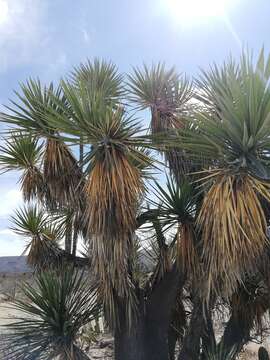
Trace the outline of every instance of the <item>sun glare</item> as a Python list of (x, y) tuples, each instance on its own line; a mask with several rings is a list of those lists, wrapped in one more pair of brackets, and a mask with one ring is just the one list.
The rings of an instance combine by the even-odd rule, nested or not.
[(167, 0), (166, 4), (173, 18), (181, 25), (195, 25), (204, 22), (206, 22), (212, 18), (219, 18), (224, 16), (227, 9), (230, 4), (234, 0)]
[(1, 0), (0, 1), (0, 25), (4, 23), (7, 19), (8, 17), (8, 12), (9, 10), (7, 1)]

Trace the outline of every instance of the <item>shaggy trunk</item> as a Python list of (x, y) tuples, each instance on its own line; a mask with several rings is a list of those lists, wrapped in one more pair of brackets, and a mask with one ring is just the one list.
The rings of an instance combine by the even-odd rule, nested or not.
[(133, 324), (130, 332), (127, 328), (123, 310), (121, 313), (119, 330), (115, 331), (115, 360), (169, 360), (169, 352), (168, 335), (171, 318), (171, 312), (175, 303), (179, 281), (183, 284), (184, 280), (175, 268), (172, 271), (164, 275), (163, 279), (156, 285), (150, 295), (145, 299), (143, 295), (140, 300), (139, 311), (139, 315), (136, 323)]
[(209, 309), (205, 309), (204, 313), (202, 334), (201, 335), (201, 355), (200, 359), (202, 360), (206, 360), (208, 357), (207, 353), (211, 352), (211, 349), (216, 348), (216, 341), (211, 312), (211, 308)]
[(224, 334), (220, 342), (220, 343), (223, 347), (229, 351), (229, 350), (234, 349), (235, 353), (234, 359), (235, 357), (236, 359), (237, 354), (241, 351), (243, 347), (250, 339), (250, 332), (252, 325), (240, 320), (240, 319), (233, 314), (232, 314), (227, 324), (225, 329)]
[(204, 325), (204, 321), (202, 304), (201, 300), (197, 297), (195, 297), (192, 313), (189, 325), (188, 330), (184, 338), (182, 348), (178, 356), (178, 360), (198, 360), (200, 355), (201, 342), (201, 338), (203, 331)]
[(169, 356), (169, 360), (175, 360), (175, 354), (176, 344), (179, 337), (179, 335), (177, 331), (176, 332), (172, 326), (171, 326), (169, 330), (168, 336), (168, 340)]
[[(128, 329), (127, 322), (125, 316), (124, 306), (119, 309), (119, 326), (115, 332), (115, 347), (114, 345), (115, 359), (118, 360), (145, 360), (144, 353), (144, 342), (143, 338), (144, 334), (144, 323), (143, 318), (139, 317), (136, 322), (131, 329)], [(140, 306), (139, 312), (143, 317), (143, 310)]]

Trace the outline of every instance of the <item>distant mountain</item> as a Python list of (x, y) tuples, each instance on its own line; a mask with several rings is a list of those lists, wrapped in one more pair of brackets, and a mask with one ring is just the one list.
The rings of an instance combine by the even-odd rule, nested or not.
[[(32, 272), (32, 271), (31, 267), (27, 264), (27, 257), (25, 256), (9, 256), (1, 257), (0, 255), (0, 274), (3, 273), (23, 273)], [(151, 259), (149, 258), (149, 254), (145, 250), (141, 250), (139, 256), (139, 261), (140, 263), (144, 268), (149, 270), (153, 268), (153, 263)]]
[(19, 273), (32, 272), (31, 268), (27, 265), (26, 258), (25, 256), (8, 256), (6, 257), (0, 257), (0, 273)]

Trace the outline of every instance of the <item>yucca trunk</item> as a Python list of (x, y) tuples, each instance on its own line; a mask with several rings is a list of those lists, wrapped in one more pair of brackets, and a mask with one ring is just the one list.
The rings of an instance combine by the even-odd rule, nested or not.
[(188, 223), (180, 225), (178, 230), (177, 237), (177, 264), (181, 269), (182, 272), (188, 272), (191, 277), (195, 278), (199, 276), (199, 271), (200, 261), (199, 256), (197, 250), (195, 246), (195, 234), (194, 225)]
[(207, 308), (202, 300), (199, 296), (195, 295), (193, 302), (193, 306), (191, 318), (186, 332), (182, 342), (182, 346), (180, 352), (178, 356), (178, 360), (192, 360), (205, 359), (205, 352), (209, 351), (215, 344), (215, 337), (211, 315), (211, 306)]
[[(162, 150), (164, 154), (166, 162), (168, 163), (169, 169), (175, 180), (179, 185), (182, 180), (184, 176), (188, 174), (191, 170), (192, 165), (190, 159), (188, 159), (184, 151), (176, 148), (171, 147), (167, 148), (165, 146)], [(175, 129), (183, 127), (183, 125), (174, 115), (169, 112), (163, 112), (155, 108), (152, 108), (151, 113), (151, 131), (153, 135), (163, 135)]]
[(198, 360), (200, 355), (201, 337), (204, 321), (202, 311), (203, 311), (201, 301), (197, 298), (195, 302), (194, 302), (192, 314), (189, 326), (187, 332), (183, 341), (182, 347), (177, 360)]
[(109, 322), (113, 328), (118, 320), (112, 305), (114, 304), (114, 297), (117, 296), (125, 300), (129, 309), (130, 316), (133, 316), (136, 305), (133, 286), (131, 282), (128, 266), (128, 260), (132, 250), (132, 244), (134, 233), (136, 226), (136, 213), (139, 199), (144, 189), (144, 185), (139, 171), (128, 159), (122, 151), (113, 151), (111, 163), (109, 163), (104, 159), (97, 161), (91, 172), (88, 180), (85, 186), (85, 191), (87, 200), (86, 211), (86, 216), (91, 244), (92, 260), (93, 270), (100, 285), (100, 294), (104, 300), (105, 310)]
[(240, 319), (233, 313), (230, 318), (226, 325), (223, 336), (221, 340), (220, 344), (222, 344), (223, 348), (230, 350), (234, 349), (235, 352), (232, 360), (235, 359), (246, 343), (250, 342), (250, 335), (253, 324), (253, 322), (246, 322)]
[(179, 273), (175, 267), (172, 271), (164, 275), (163, 279), (159, 282), (148, 296), (144, 293), (139, 293), (137, 297), (139, 301), (138, 319), (132, 325), (131, 329), (128, 328), (124, 310), (125, 308), (123, 302), (121, 308), (120, 326), (115, 333), (115, 360), (170, 360), (170, 354), (168, 339), (172, 312), (174, 307), (179, 286), (182, 287), (185, 280), (184, 276)]
[(165, 152), (165, 158), (168, 164), (170, 171), (176, 182), (176, 183), (180, 184), (184, 177), (188, 175), (192, 170), (192, 164), (190, 160), (184, 153), (182, 150), (171, 148)]

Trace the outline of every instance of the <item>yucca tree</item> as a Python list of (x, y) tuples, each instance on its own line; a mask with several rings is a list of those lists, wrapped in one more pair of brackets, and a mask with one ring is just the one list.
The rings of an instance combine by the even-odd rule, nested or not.
[(40, 166), (41, 166), (42, 150), (42, 144), (38, 144), (38, 139), (30, 135), (19, 133), (12, 135), (0, 148), (0, 163), (1, 167), (4, 172), (16, 170), (22, 172), (22, 174), (19, 181), (21, 185), (22, 194), (25, 201), (29, 201), (33, 199), (37, 199), (42, 200), (45, 192), (45, 184), (42, 172)]
[(62, 260), (62, 251), (60, 248), (58, 243), (61, 238), (61, 228), (52, 222), (52, 218), (39, 207), (35, 205), (29, 205), (14, 212), (16, 213), (11, 217), (12, 225), (12, 230), (19, 235), (24, 236), (28, 241), (23, 254), (27, 254), (27, 263), (37, 270), (44, 269), (53, 266), (58, 266)]
[(43, 86), (39, 80), (34, 80), (30, 79), (25, 84), (21, 84), (20, 92), (14, 92), (17, 97), (17, 102), (11, 100), (11, 105), (7, 107), (8, 113), (1, 113), (1, 121), (7, 123), (12, 126), (11, 132), (20, 130), (26, 133), (29, 132), (39, 139), (45, 139), (44, 148), (42, 159), (43, 175), (46, 180), (47, 190), (45, 193), (46, 197), (46, 202), (49, 207), (64, 206), (74, 198), (74, 194), (79, 185), (81, 177), (79, 168), (76, 160), (72, 153), (66, 144), (60, 140), (57, 127), (53, 127), (47, 122), (45, 114), (47, 113), (48, 109), (53, 108), (55, 112), (61, 112), (62, 105), (67, 104), (60, 87), (55, 89), (52, 83), (48, 86)]
[[(66, 117), (57, 117), (58, 126), (71, 135), (82, 134), (84, 142), (91, 144), (91, 149), (85, 153), (86, 179), (84, 189), (86, 200), (85, 220), (87, 224), (89, 236), (91, 237), (94, 267), (97, 275), (102, 279), (106, 293), (105, 298), (110, 298), (113, 286), (120, 296), (127, 296), (130, 290), (127, 263), (129, 243), (136, 227), (136, 215), (140, 199), (144, 191), (143, 175), (145, 166), (151, 165), (151, 161), (147, 155), (137, 147), (143, 142), (138, 136), (140, 129), (134, 121), (125, 115), (122, 109), (114, 109), (104, 105), (103, 98), (89, 92), (83, 85), (78, 94), (78, 89), (68, 83), (62, 83), (63, 90), (73, 112), (72, 122)], [(109, 275), (107, 265), (110, 264)]]
[[(39, 80), (30, 80), (21, 85), (21, 92), (15, 92), (18, 102), (12, 101), (12, 106), (7, 106), (8, 112), (1, 114), (1, 120), (12, 126), (10, 130), (11, 133), (15, 132), (15, 137), (18, 129), (24, 133), (31, 133), (34, 139), (45, 139), (40, 159), (39, 173), (41, 173), (44, 180), (44, 186), (42, 194), (40, 192), (36, 195), (43, 195), (39, 199), (50, 211), (60, 208), (64, 208), (70, 206), (77, 209), (77, 218), (82, 217), (83, 203), (83, 198), (80, 194), (82, 190), (82, 171), (75, 157), (66, 143), (59, 138), (59, 134), (57, 126), (53, 127), (49, 124), (45, 115), (52, 109), (57, 113), (63, 111), (63, 107), (67, 104), (66, 100), (62, 93), (61, 86), (55, 89), (52, 83), (47, 87), (41, 84)], [(10, 145), (6, 144), (3, 148), (2, 162), (9, 169), (9, 162), (18, 163), (22, 156), (22, 150), (17, 144), (15, 151), (10, 152)], [(72, 231), (66, 237), (66, 251), (71, 252), (72, 246)], [(32, 163), (31, 154), (29, 152), (23, 154), (23, 159), (28, 165)], [(74, 235), (74, 256), (77, 239)], [(28, 171), (31, 175), (37, 167)], [(23, 138), (16, 143), (23, 141)], [(30, 185), (26, 182), (25, 186)], [(4, 155), (7, 153), (8, 157)]]
[(90, 92), (95, 93), (99, 92), (103, 97), (105, 102), (110, 104), (113, 103), (118, 104), (123, 97), (124, 93), (124, 89), (122, 85), (123, 81), (123, 77), (118, 71), (117, 67), (113, 63), (100, 60), (96, 58), (92, 61), (88, 60), (84, 63), (80, 64), (80, 66), (74, 68), (69, 77), (74, 86), (81, 86), (82, 84), (87, 87)]
[[(193, 91), (191, 82), (183, 75), (178, 74), (174, 68), (166, 68), (165, 64), (159, 63), (149, 68), (145, 64), (142, 69), (138, 68), (133, 68), (133, 74), (128, 76), (129, 99), (135, 104), (139, 110), (150, 109), (151, 113), (151, 118), (150, 127), (151, 133), (159, 137), (168, 132), (172, 133), (174, 129), (182, 128), (184, 124), (182, 118), (191, 106), (190, 101), (192, 97)], [(168, 163), (170, 170), (177, 181), (181, 181), (181, 178), (190, 171), (191, 164), (184, 152), (169, 145), (169, 148), (163, 147), (165, 151), (165, 158)]]
[(97, 299), (97, 295), (95, 286), (89, 284), (88, 276), (82, 272), (76, 271), (72, 268), (64, 268), (57, 272), (51, 271), (41, 273), (37, 276), (35, 286), (25, 284), (22, 288), (25, 300), (14, 300), (11, 305), (13, 309), (20, 310), (20, 316), (6, 326), (7, 335), (5, 335), (6, 344), (2, 350), (7, 352), (8, 359), (12, 360), (29, 359), (36, 359), (45, 360), (58, 358), (62, 360), (84, 360), (90, 358), (76, 344), (77, 337), (81, 328), (92, 321), (99, 316), (101, 308)]
[[(46, 267), (52, 259), (71, 259), (52, 239), (62, 239), (66, 233), (66, 248), (70, 253), (72, 236), (74, 249), (79, 234), (83, 235), (90, 256), (91, 275), (96, 283), (98, 300), (102, 302), (105, 318), (115, 333), (115, 359), (124, 360), (175, 359), (175, 341), (181, 340), (179, 359), (197, 360), (201, 355), (204, 360), (212, 339), (216, 350), (220, 351), (222, 342), (229, 352), (236, 344), (237, 352), (244, 343), (243, 339), (263, 316), (268, 305), (264, 295), (254, 301), (250, 299), (240, 285), (241, 280), (247, 286), (252, 273), (260, 273), (264, 283), (269, 285), (268, 265), (269, 261), (266, 232), (269, 210), (268, 162), (270, 94), (269, 90), (270, 60), (265, 66), (262, 54), (256, 67), (246, 55), (238, 65), (231, 61), (220, 68), (215, 67), (198, 81), (196, 94), (202, 105), (195, 110), (192, 104), (193, 87), (184, 77), (160, 64), (151, 68), (136, 69), (128, 79), (128, 87), (123, 86), (123, 79), (113, 64), (102, 61), (87, 62), (74, 69), (60, 84), (59, 89), (47, 88), (32, 81), (22, 87), (22, 95), (18, 93), (20, 104), (14, 104), (7, 114), (1, 114), (3, 121), (16, 126), (9, 131), (23, 140), (29, 130), (35, 148), (43, 144), (40, 157), (35, 155), (35, 151), (13, 151), (13, 137), (2, 148), (2, 164), (7, 170), (15, 168), (24, 171), (30, 163), (39, 168), (45, 181), (45, 202), (43, 207), (33, 190), (31, 199), (38, 199), (38, 205), (15, 214), (15, 231), (29, 238), (33, 263), (38, 262), (40, 250), (48, 261), (43, 260)], [(211, 314), (222, 301), (231, 311), (221, 344), (216, 344)], [(165, 185), (161, 182), (148, 183), (152, 178), (154, 161), (148, 148), (164, 152), (170, 174)], [(151, 134), (147, 134), (131, 114), (127, 101), (136, 103), (138, 109), (151, 109)], [(60, 346), (67, 352), (53, 352), (65, 358), (78, 351), (73, 338), (67, 347)], [(244, 303), (248, 299), (247, 329), (241, 330), (238, 323), (242, 324)], [(73, 145), (83, 148), (78, 159), (70, 150)], [(141, 264), (139, 258), (151, 257), (151, 264)], [(53, 256), (49, 254), (47, 244), (55, 244)], [(236, 342), (230, 343), (230, 335), (240, 333)], [(53, 343), (47, 350), (61, 349)], [(48, 221), (57, 225), (57, 234), (53, 225), (48, 227)], [(255, 280), (255, 290), (260, 281)], [(161, 165), (161, 159), (155, 163)]]
[(270, 198), (269, 193), (269, 113), (270, 109), (269, 60), (265, 63), (263, 52), (255, 66), (249, 55), (243, 55), (238, 65), (231, 61), (220, 68), (216, 66), (202, 75), (199, 86), (207, 107), (204, 111), (197, 112), (188, 122), (186, 127), (179, 139), (179, 145), (195, 159), (203, 153), (210, 164), (201, 175), (201, 185), (204, 190), (204, 200), (196, 221), (198, 229), (201, 233), (203, 250), (203, 260), (208, 281), (210, 287), (216, 288), (221, 280), (223, 289), (227, 295), (236, 287), (244, 272), (249, 271), (254, 268), (256, 258), (261, 254), (268, 242), (266, 235), (267, 220), (263, 210), (262, 201), (269, 202)]

